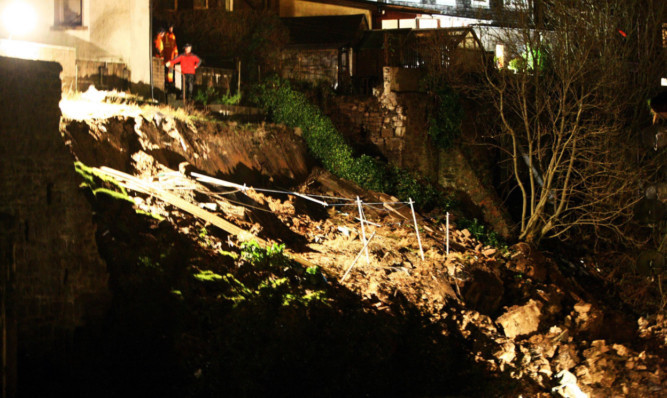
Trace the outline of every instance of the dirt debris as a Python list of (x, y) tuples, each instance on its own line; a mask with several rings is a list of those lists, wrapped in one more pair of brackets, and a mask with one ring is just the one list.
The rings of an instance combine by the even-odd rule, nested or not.
[[(406, 210), (374, 206), (367, 213), (366, 235), (377, 233), (368, 246), (368, 260), (362, 255), (344, 285), (376, 310), (396, 315), (401, 301), (408, 302), (425, 314), (446, 334), (459, 336), (468, 343), (468, 354), (491, 374), (507, 375), (524, 387), (511, 389), (512, 395), (579, 397), (658, 397), (667, 395), (667, 381), (664, 377), (667, 340), (667, 322), (661, 315), (651, 318), (614, 317), (612, 310), (581, 287), (552, 259), (524, 243), (506, 249), (487, 247), (476, 241), (468, 229), (450, 231), (451, 253), (446, 255), (444, 227), (424, 218), (420, 219), (425, 260), (421, 260), (414, 228)], [(178, 121), (116, 118), (106, 120), (63, 123), (63, 133), (76, 157), (97, 166), (106, 163), (171, 188), (176, 186), (173, 178), (160, 180), (159, 175), (178, 175), (179, 164), (186, 160), (195, 169), (242, 183), (238, 168), (258, 172), (254, 182), (270, 183), (270, 179), (301, 183), (292, 186), (297, 192), (352, 199), (361, 196), (365, 202), (397, 202), (395, 198), (362, 189), (315, 168), (307, 178), (304, 172), (309, 161), (303, 154), (298, 162), (289, 163), (296, 156), (286, 144), (281, 144), (283, 161), (257, 155), (268, 140), (286, 140), (292, 148), (303, 149), (297, 134), (268, 125), (246, 142), (234, 137), (234, 150), (220, 144), (221, 127), (212, 132), (199, 125), (194, 131)], [(329, 280), (335, 281), (341, 278), (363, 247), (357, 209), (344, 201), (327, 208), (294, 195), (262, 193), (254, 190), (226, 193), (181, 174), (182, 189), (173, 190), (188, 201), (206, 206), (214, 204), (209, 210), (265, 239), (284, 243), (309, 261), (319, 265)], [(194, 240), (206, 240), (202, 245), (218, 251), (228, 243), (212, 238), (202, 238), (201, 229), (208, 227), (146, 195), (135, 195), (136, 208), (162, 217), (177, 226), (180, 233)], [(610, 328), (627, 328), (633, 339), (615, 339)], [(233, 167), (227, 157), (236, 159)]]

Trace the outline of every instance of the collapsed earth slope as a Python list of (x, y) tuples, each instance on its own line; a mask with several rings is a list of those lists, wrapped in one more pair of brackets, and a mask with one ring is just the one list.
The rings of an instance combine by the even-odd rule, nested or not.
[[(446, 252), (447, 233), (444, 213), (417, 215), (418, 239), (409, 206), (381, 193), (366, 191), (315, 167), (297, 133), (275, 125), (243, 126), (233, 123), (181, 120), (156, 111), (147, 113), (124, 113), (104, 118), (64, 116), (60, 126), (63, 137), (76, 159), (89, 166), (105, 166), (137, 176), (157, 189), (169, 191), (266, 241), (284, 244), (265, 247), (211, 226), (205, 221), (126, 184), (127, 198), (118, 184), (102, 180), (102, 172), (80, 167), (96, 183), (124, 196), (88, 194), (96, 213), (98, 247), (110, 270), (114, 302), (111, 318), (114, 344), (123, 339), (132, 349), (133, 357), (120, 359), (107, 351), (103, 357), (125, 369), (114, 374), (121, 379), (139, 383), (149, 394), (179, 392), (187, 396), (232, 395), (358, 396), (477, 396), (664, 397), (667, 385), (664, 377), (667, 328), (663, 316), (640, 317), (611, 297), (592, 266), (576, 266), (521, 243), (509, 248), (485, 247), (451, 218), (449, 235), (450, 253)], [(257, 189), (230, 189), (195, 180), (192, 172)], [(360, 197), (367, 221), (362, 232), (356, 198)], [(288, 259), (296, 255), (314, 265), (304, 268)], [(317, 195), (328, 207), (299, 195)], [(369, 239), (367, 258), (364, 252), (364, 239)]]

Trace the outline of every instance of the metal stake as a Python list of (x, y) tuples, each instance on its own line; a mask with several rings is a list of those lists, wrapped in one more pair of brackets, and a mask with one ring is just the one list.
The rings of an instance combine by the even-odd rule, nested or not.
[(450, 237), (449, 218), (449, 212), (447, 212), (446, 215), (446, 254), (449, 255), (450, 249)]
[(368, 253), (366, 236), (365, 231), (365, 220), (363, 212), (362, 204), (361, 200), (358, 195), (357, 198), (357, 202), (359, 214), (359, 220), (360, 218), (362, 236), (367, 263), (370, 264), (369, 254)]
[(342, 283), (346, 278), (361, 255), (365, 248), (366, 249), (368, 245), (375, 235), (377, 231), (374, 231), (371, 235), (369, 239), (364, 246), (359, 252), (350, 266), (341, 279)]
[(411, 198), (409, 198), (409, 202), (411, 209), (417, 237), (422, 261), (424, 261), (424, 255), (421, 241), (418, 229), (418, 226), (415, 213), (413, 203), (414, 205), (414, 203)]

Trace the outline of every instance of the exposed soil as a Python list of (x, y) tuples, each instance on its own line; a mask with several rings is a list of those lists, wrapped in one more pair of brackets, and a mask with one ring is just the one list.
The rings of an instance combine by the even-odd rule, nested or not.
[[(585, 266), (575, 270), (523, 243), (505, 250), (482, 245), (451, 219), (450, 254), (445, 253), (444, 214), (436, 212), (418, 217), (425, 260), (421, 259), (410, 208), (400, 204), (382, 206), (397, 199), (365, 190), (312, 166), (300, 137), (280, 126), (241, 127), (233, 124), (184, 123), (157, 116), (153, 118), (130, 117), (62, 123), (63, 136), (77, 158), (90, 166), (108, 166), (149, 179), (264, 239), (286, 244), (289, 253), (298, 255), (320, 267), (314, 279), (294, 262), (278, 268), (251, 267), (238, 256), (240, 240), (148, 195), (130, 192), (135, 204), (98, 195), (89, 195), (96, 211), (98, 245), (111, 274), (114, 303), (107, 326), (80, 336), (81, 356), (62, 377), (80, 376), (82, 392), (115, 396), (129, 391), (146, 396), (520, 396), (658, 397), (666, 395), (665, 352), (667, 345), (667, 322), (661, 314), (643, 318), (607, 297), (603, 281), (593, 271), (582, 277)], [(248, 185), (344, 198), (360, 197), (367, 203), (366, 218), (377, 225), (367, 225), (368, 259), (362, 253), (344, 281), (343, 277), (363, 247), (356, 203), (335, 199), (328, 208), (294, 195), (222, 190), (187, 177), (194, 171)], [(286, 279), (292, 290), (235, 303), (227, 286), (192, 277), (204, 271), (233, 276), (246, 286), (259, 286), (261, 281)], [(307, 294), (323, 290), (327, 298), (307, 304), (284, 305), (286, 294)], [(137, 209), (164, 217), (163, 221), (135, 213)], [(93, 352), (97, 363), (88, 363)]]

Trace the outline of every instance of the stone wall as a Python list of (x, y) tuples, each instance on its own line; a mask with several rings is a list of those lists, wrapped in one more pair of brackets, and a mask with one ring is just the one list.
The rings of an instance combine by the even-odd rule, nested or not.
[[(382, 90), (375, 96), (338, 96), (325, 106), (325, 111), (332, 119), (336, 126), (349, 142), (361, 147), (364, 152), (381, 156), (397, 166), (415, 171), (444, 187), (465, 192), (472, 203), (479, 208), (485, 221), (493, 226), (495, 231), (506, 237), (511, 233), (511, 220), (500, 199), (489, 182), (488, 171), (480, 165), (479, 157), (485, 156), (464, 145), (445, 150), (437, 149), (428, 137), (428, 110), (431, 105), (428, 97), (420, 93), (398, 93), (394, 91), (393, 72), (392, 68), (384, 68), (384, 82)], [(464, 127), (464, 135), (469, 134)]]
[(66, 148), (59, 132), (60, 114), (59, 103), (61, 96), (60, 65), (51, 62), (31, 61), (0, 57), (0, 177), (0, 217), (11, 229), (4, 229), (0, 235), (3, 251), (11, 245), (11, 255), (4, 253), (1, 257), (4, 288), (3, 306), (15, 316), (16, 327), (12, 329), (11, 322), (3, 322), (8, 336), (17, 336), (19, 370), (22, 359), (29, 358), (33, 361), (58, 351), (65, 351), (75, 329), (104, 314), (109, 297), (107, 269), (98, 254), (91, 208), (78, 187), (80, 181), (73, 168), (73, 158)]
[(310, 50), (295, 49), (282, 51), (282, 62), (281, 75), (283, 78), (303, 81), (307, 81), (315, 83), (325, 82), (334, 87), (338, 82), (338, 50), (334, 49)]

